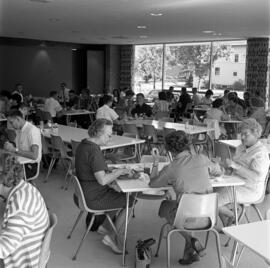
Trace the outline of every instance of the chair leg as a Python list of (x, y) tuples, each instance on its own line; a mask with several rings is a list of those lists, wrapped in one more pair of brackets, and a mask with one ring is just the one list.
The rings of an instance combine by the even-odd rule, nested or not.
[(67, 235), (67, 239), (70, 239), (73, 232), (78, 223), (81, 218), (83, 214), (83, 211), (81, 210), (72, 228), (68, 236)]
[(50, 163), (47, 174), (43, 182), (46, 183), (48, 180), (48, 178), (50, 174), (55, 163), (56, 159), (53, 157), (50, 162)]
[(117, 238), (118, 235), (118, 232), (111, 218), (108, 214), (105, 214), (107, 219), (109, 222)]
[(219, 233), (214, 229), (210, 230), (214, 233), (216, 240), (217, 251), (219, 264), (219, 267), (222, 268), (222, 265), (221, 252), (220, 240)]
[(264, 219), (258, 207), (254, 204), (252, 206), (256, 212), (260, 220), (263, 221)]
[(238, 258), (236, 262), (235, 267), (238, 267), (240, 260), (245, 248), (245, 246), (242, 246), (242, 247), (238, 256)]
[(205, 245), (205, 250), (207, 248), (209, 237), (209, 230), (206, 234)]
[(160, 232), (159, 237), (157, 248), (155, 255), (155, 257), (158, 257), (158, 255), (162, 239), (164, 234), (164, 230), (167, 225), (169, 225), (169, 223), (165, 223), (161, 228)]
[(179, 230), (173, 230), (169, 231), (169, 232), (167, 236), (167, 268), (170, 268), (171, 267), (170, 262), (170, 245), (171, 235), (175, 232), (179, 232)]
[(92, 226), (94, 222), (95, 216), (95, 215), (94, 213), (91, 219), (90, 223), (86, 231), (85, 232), (85, 233), (81, 241), (75, 254), (72, 259), (72, 260), (76, 260), (77, 256), (82, 245), (84, 241)]
[(71, 171), (71, 167), (72, 163), (70, 162), (69, 162), (67, 171), (65, 177), (63, 184), (61, 187), (61, 189), (64, 189), (64, 187), (66, 191), (68, 187), (66, 186), (65, 188), (65, 185), (67, 185), (67, 180), (70, 175)]

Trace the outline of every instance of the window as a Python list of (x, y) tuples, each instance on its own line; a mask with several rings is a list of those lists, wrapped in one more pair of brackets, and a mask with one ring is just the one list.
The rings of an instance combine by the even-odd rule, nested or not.
[(220, 75), (220, 68), (219, 67), (215, 67), (215, 75), (218, 76)]
[(188, 43), (182, 44), (178, 43), (176, 44), (172, 44), (166, 45), (165, 55), (164, 88), (169, 88), (169, 86), (174, 86), (175, 89), (179, 89), (184, 86), (188, 88), (197, 87), (197, 88), (204, 87), (208, 87), (209, 85), (210, 56), (211, 47), (211, 43)]
[(191, 87), (197, 87), (201, 94), (210, 88), (214, 90), (214, 95), (222, 95), (225, 88), (232, 88), (235, 90), (243, 91), (245, 87), (245, 70), (246, 48), (247, 44), (246, 40), (239, 40), (235, 41), (219, 41), (213, 42), (162, 44), (150, 45), (135, 45), (134, 72), (134, 83), (133, 88), (136, 93), (142, 92), (147, 97), (151, 90), (151, 95), (157, 96), (159, 91), (163, 89), (167, 89), (172, 85), (176, 90), (184, 86), (190, 90)]
[(135, 47), (135, 62), (134, 88), (135, 93), (142, 93), (146, 96), (150, 91), (157, 90), (162, 90), (162, 80), (163, 58), (163, 45), (139, 45)]

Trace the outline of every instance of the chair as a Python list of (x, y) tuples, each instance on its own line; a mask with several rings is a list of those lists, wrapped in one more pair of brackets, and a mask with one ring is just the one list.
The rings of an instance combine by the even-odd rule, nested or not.
[(79, 214), (68, 236), (67, 235), (67, 239), (70, 239), (73, 232), (75, 228), (82, 216), (84, 212), (93, 214), (89, 225), (86, 230), (80, 243), (72, 259), (72, 260), (76, 260), (77, 256), (82, 245), (94, 222), (96, 216), (101, 215), (105, 215), (112, 227), (112, 228), (116, 235), (118, 234), (118, 233), (114, 224), (112, 220), (109, 215), (110, 212), (121, 210), (122, 208), (111, 209), (105, 210), (93, 210), (88, 207), (85, 200), (84, 194), (81, 187), (80, 183), (77, 177), (73, 175), (71, 179), (75, 190), (74, 194), (78, 199), (78, 203), (76, 205), (80, 210)]
[[(218, 211), (218, 207), (217, 203), (218, 201), (217, 197), (217, 193), (213, 193), (209, 194), (184, 194), (181, 199), (179, 203), (175, 218), (173, 225), (171, 225), (168, 223), (164, 224), (161, 229), (156, 253), (156, 257), (158, 257), (158, 254), (165, 227), (169, 225), (174, 228), (168, 232), (167, 237), (167, 267), (170, 268), (170, 245), (171, 235), (176, 232), (207, 232), (205, 247), (207, 246), (209, 231), (213, 232), (215, 236), (216, 240), (217, 251), (218, 255), (219, 267), (222, 268), (221, 252), (220, 245), (220, 241), (218, 232), (214, 228), (215, 224), (216, 226)], [(210, 221), (210, 225), (204, 228), (192, 229), (188, 229), (185, 224), (186, 220), (191, 217), (197, 217), (199, 218), (204, 217), (208, 217)]]
[(219, 157), (221, 158), (221, 162), (226, 166), (226, 159), (231, 159), (231, 153), (228, 145), (225, 144), (218, 141), (214, 141), (214, 157)]
[(67, 152), (67, 149), (61, 137), (59, 136), (51, 135), (52, 152), (52, 156), (47, 174), (44, 180), (44, 182), (47, 182), (48, 178), (57, 159), (61, 159), (63, 161), (68, 161), (67, 171), (65, 177), (65, 181), (68, 174), (69, 169), (70, 171), (72, 161), (72, 157), (69, 156)]
[(266, 125), (264, 131), (263, 129), (262, 138), (267, 138), (270, 133), (270, 121), (268, 121)]
[(42, 243), (41, 253), (40, 254), (38, 268), (45, 268), (48, 262), (50, 255), (50, 244), (52, 236), (53, 231), (57, 223), (57, 217), (55, 214), (51, 214), (49, 215), (50, 225), (46, 233)]
[(134, 137), (139, 138), (139, 134), (138, 129), (136, 125), (137, 124), (123, 124), (122, 129), (123, 127), (123, 132), (126, 136), (128, 135), (132, 135)]
[(32, 177), (28, 178), (26, 177), (25, 168), (23, 165), (24, 173), (25, 180), (28, 182), (32, 182), (30, 183), (34, 184), (33, 181), (34, 180), (37, 178), (38, 178), (40, 171), (40, 162), (41, 161), (37, 162), (37, 170), (36, 174)]
[(146, 142), (148, 149), (149, 153), (151, 150), (151, 145), (153, 145), (158, 146), (163, 152), (164, 144), (163, 138), (161, 139), (159, 139), (158, 134), (156, 129), (153, 125), (149, 125), (143, 124), (143, 131), (144, 135), (146, 138)]
[(208, 131), (208, 135), (210, 136), (212, 140), (216, 140), (220, 137), (221, 133), (219, 125), (219, 121), (215, 119), (210, 119), (206, 118), (205, 120), (204, 118), (204, 122), (207, 124), (207, 128), (211, 128), (215, 130), (212, 130)]
[[(80, 142), (72, 140), (71, 141), (72, 155), (72, 159), (71, 166), (69, 166), (69, 168), (67, 172), (67, 176), (66, 176), (63, 184), (61, 188), (62, 189), (63, 189), (67, 190), (69, 186), (72, 174), (75, 174), (75, 158), (77, 147), (79, 146)], [(68, 177), (69, 177), (69, 181), (67, 182)]]
[(233, 268), (236, 266), (233, 266), (224, 256), (220, 257), (222, 258), (222, 267), (225, 268)]

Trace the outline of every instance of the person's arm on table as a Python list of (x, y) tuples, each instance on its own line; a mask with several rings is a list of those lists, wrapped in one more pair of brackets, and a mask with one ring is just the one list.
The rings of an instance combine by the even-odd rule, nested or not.
[(99, 184), (103, 185), (101, 186), (107, 185), (111, 183), (116, 180), (119, 176), (124, 175), (130, 175), (130, 170), (126, 169), (117, 169), (110, 173), (105, 173), (105, 171), (104, 170), (95, 172), (94, 174)]
[(30, 151), (27, 151), (21, 150), (15, 147), (12, 143), (8, 142), (6, 142), (4, 146), (4, 150), (5, 149), (10, 152), (18, 154), (20, 156), (22, 156), (30, 159), (35, 160), (38, 158), (39, 146), (35, 144), (32, 145)]
[(153, 167), (153, 169), (150, 177), (150, 181), (149, 186), (154, 188), (158, 188), (163, 186), (167, 186), (169, 184), (170, 174), (169, 169), (170, 167), (168, 166), (164, 167), (158, 174), (158, 168), (157, 164), (156, 167), (154, 162)]

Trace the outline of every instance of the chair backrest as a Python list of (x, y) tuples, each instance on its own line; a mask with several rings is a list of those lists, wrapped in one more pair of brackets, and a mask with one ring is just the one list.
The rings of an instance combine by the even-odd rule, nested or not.
[(138, 132), (138, 128), (137, 128), (136, 124), (124, 124), (122, 128), (123, 128), (123, 132), (126, 133), (134, 135), (138, 138), (139, 136)]
[(61, 158), (69, 158), (69, 156), (67, 154), (67, 150), (65, 145), (61, 137), (59, 136), (51, 135), (51, 139), (52, 147), (53, 150), (58, 151), (60, 152)]
[(74, 190), (74, 194), (78, 199), (78, 204), (76, 204), (79, 208), (80, 209), (84, 211), (88, 211), (90, 209), (87, 206), (85, 199), (84, 194), (81, 187), (80, 183), (78, 179), (75, 175), (71, 175), (71, 180), (73, 184)]
[[(40, 162), (38, 162), (37, 165), (37, 169), (36, 173), (33, 177), (27, 178), (26, 177), (26, 173), (25, 176), (25, 180), (28, 182), (33, 180), (37, 178), (38, 178), (40, 171)], [(25, 170), (24, 171), (25, 173)]]
[[(154, 159), (152, 155), (142, 155), (141, 158), (140, 163), (153, 163), (154, 161)], [(169, 162), (169, 158), (168, 160), (167, 156), (158, 156), (158, 161), (161, 162)]]
[(41, 135), (42, 149), (42, 154), (45, 155), (50, 153), (47, 141), (45, 136), (43, 135)]
[(189, 230), (185, 227), (186, 219), (191, 218), (209, 218), (212, 225), (207, 228), (202, 228), (202, 230), (208, 230), (214, 227), (217, 221), (218, 209), (218, 204), (217, 193), (211, 193), (209, 194), (183, 194), (179, 203), (177, 211), (174, 222), (174, 226), (178, 229)]
[(174, 118), (167, 117), (163, 117), (159, 119), (159, 121), (164, 122), (172, 122), (173, 123), (174, 122)]
[(57, 216), (54, 214), (49, 214), (49, 217), (50, 225), (46, 233), (42, 243), (41, 254), (40, 252), (39, 263), (38, 268), (45, 268), (50, 256), (50, 244), (52, 236), (53, 231), (57, 223)]
[(226, 159), (231, 159), (231, 153), (228, 145), (225, 144), (218, 141), (214, 141), (214, 156), (216, 157), (220, 157), (222, 162), (226, 167)]
[(265, 127), (263, 131), (262, 136), (263, 138), (267, 138), (270, 133), (270, 122), (269, 120)]
[(75, 158), (76, 151), (78, 146), (79, 146), (80, 142), (72, 140), (71, 140), (72, 154)]
[(208, 131), (208, 135), (214, 140), (214, 139), (218, 139), (220, 135), (221, 134), (219, 125), (219, 121), (215, 119), (211, 119), (205, 118), (207, 119), (204, 119), (205, 124), (206, 122), (207, 128), (212, 128), (215, 130)]
[(152, 137), (157, 139), (157, 131), (153, 125), (151, 125), (143, 124), (143, 128), (144, 136)]

